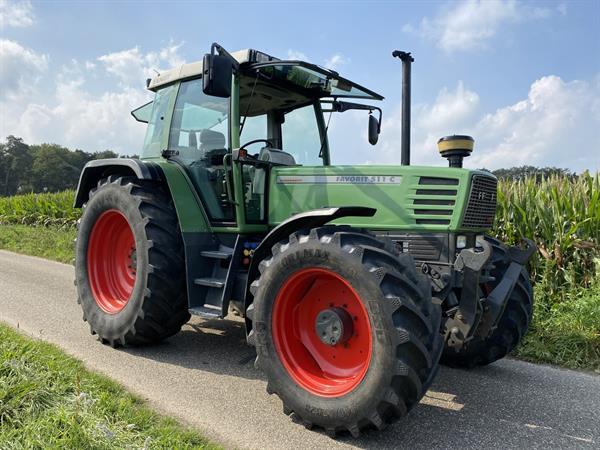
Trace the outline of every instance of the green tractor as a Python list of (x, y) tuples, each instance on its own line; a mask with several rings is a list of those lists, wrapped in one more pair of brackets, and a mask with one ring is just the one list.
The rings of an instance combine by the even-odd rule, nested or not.
[(403, 65), (402, 166), (334, 166), (331, 162), (325, 115), (358, 109), (368, 112), (368, 140), (377, 143), (381, 121), (381, 108), (347, 100), (380, 101), (384, 97), (324, 68), (302, 61), (280, 60), (259, 51), (245, 50), (231, 54), (215, 43), (201, 61), (187, 64), (147, 80), (147, 88), (156, 94), (153, 101), (132, 111), (134, 118), (148, 124), (140, 159), (108, 159), (89, 162), (82, 171), (74, 205), (83, 209), (76, 245), (76, 285), (84, 319), (101, 341), (114, 347), (155, 343), (176, 334), (193, 314), (206, 319), (225, 318), (231, 311), (245, 318), (248, 343), (256, 348), (256, 364), (267, 376), (267, 392), (281, 397), (284, 412), (309, 427), (318, 426), (331, 435), (350, 432), (355, 437), (368, 428), (380, 429), (403, 416), (420, 401), (435, 377), (440, 362), (464, 368), (487, 364), (507, 355), (525, 335), (532, 316), (532, 291), (525, 265), (535, 248), (529, 240), (524, 249), (506, 246), (484, 234), (493, 225), (498, 180), (488, 172), (462, 169), (462, 159), (474, 149), (469, 136), (450, 136), (440, 139), (439, 152), (450, 161), (450, 168), (409, 166), (410, 86), (411, 54), (395, 51)]

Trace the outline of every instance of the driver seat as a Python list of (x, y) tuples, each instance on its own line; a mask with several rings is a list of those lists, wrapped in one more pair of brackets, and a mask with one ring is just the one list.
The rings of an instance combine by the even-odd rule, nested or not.
[[(276, 165), (289, 166), (297, 166), (296, 161), (292, 155), (280, 149), (269, 147), (263, 147), (259, 153), (258, 159), (262, 161), (268, 161)], [(260, 204), (261, 210), (261, 217), (264, 217), (264, 209), (265, 207), (264, 203), (266, 176), (266, 168), (255, 168), (253, 176), (252, 187), (252, 192), (259, 195), (261, 198)]]
[(269, 147), (263, 147), (260, 151), (258, 159), (264, 161), (268, 161), (278, 165), (282, 165), (291, 166), (297, 165), (294, 157), (290, 154), (280, 149)]

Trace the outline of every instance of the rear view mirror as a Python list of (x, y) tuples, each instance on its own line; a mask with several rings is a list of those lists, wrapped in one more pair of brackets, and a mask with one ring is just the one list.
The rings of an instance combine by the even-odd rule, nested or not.
[(226, 98), (230, 96), (231, 92), (231, 87), (233, 68), (232, 62), (230, 57), (217, 54), (205, 54), (203, 61), (203, 92), (207, 95)]
[(380, 131), (380, 123), (374, 115), (369, 114), (368, 125), (368, 138), (370, 145), (374, 145), (378, 142), (378, 138)]

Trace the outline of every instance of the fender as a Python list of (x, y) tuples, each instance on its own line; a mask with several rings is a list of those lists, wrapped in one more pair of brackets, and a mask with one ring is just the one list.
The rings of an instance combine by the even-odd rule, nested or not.
[[(289, 237), (290, 234), (297, 230), (302, 229), (320, 227), (331, 221), (344, 217), (370, 217), (374, 216), (377, 210), (375, 208), (356, 206), (346, 206), (342, 207), (335, 207), (312, 210), (293, 215), (281, 223), (270, 231), (253, 253), (252, 260), (249, 269), (246, 284), (244, 303), (244, 315), (247, 308), (253, 301), (253, 297), (249, 290), (251, 283), (255, 280), (258, 275), (258, 268), (260, 261), (269, 256), (272, 247), (278, 242)], [(251, 329), (251, 322), (246, 317), (246, 332), (249, 333)]]
[(89, 192), (92, 188), (96, 186), (99, 180), (110, 175), (115, 175), (134, 176), (142, 180), (149, 180), (162, 181), (164, 177), (160, 168), (157, 164), (150, 162), (146, 162), (135, 159), (113, 158), (108, 159), (94, 160), (87, 163), (84, 167), (81, 173), (76, 192), (74, 203), (74, 208), (81, 208), (88, 198)]

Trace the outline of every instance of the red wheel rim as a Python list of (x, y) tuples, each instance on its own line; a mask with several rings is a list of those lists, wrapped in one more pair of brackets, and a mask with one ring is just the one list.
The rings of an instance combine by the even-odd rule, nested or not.
[(112, 209), (104, 212), (99, 216), (91, 231), (88, 244), (87, 260), (88, 276), (92, 293), (96, 302), (101, 309), (110, 314), (115, 314), (122, 310), (129, 300), (135, 283), (136, 275), (136, 264), (135, 241), (132, 230), (125, 216), (119, 211)]
[[(368, 369), (371, 357), (372, 340), (369, 316), (359, 296), (345, 279), (332, 271), (320, 268), (301, 269), (289, 277), (284, 283), (275, 300), (272, 318), (272, 329), (275, 348), (282, 363), (290, 376), (302, 387), (313, 394), (325, 397), (339, 397), (351, 392), (363, 379)], [(331, 345), (324, 344), (319, 337), (315, 328), (315, 322), (319, 313), (330, 308), (343, 308), (352, 319), (352, 334), (346, 341)]]

